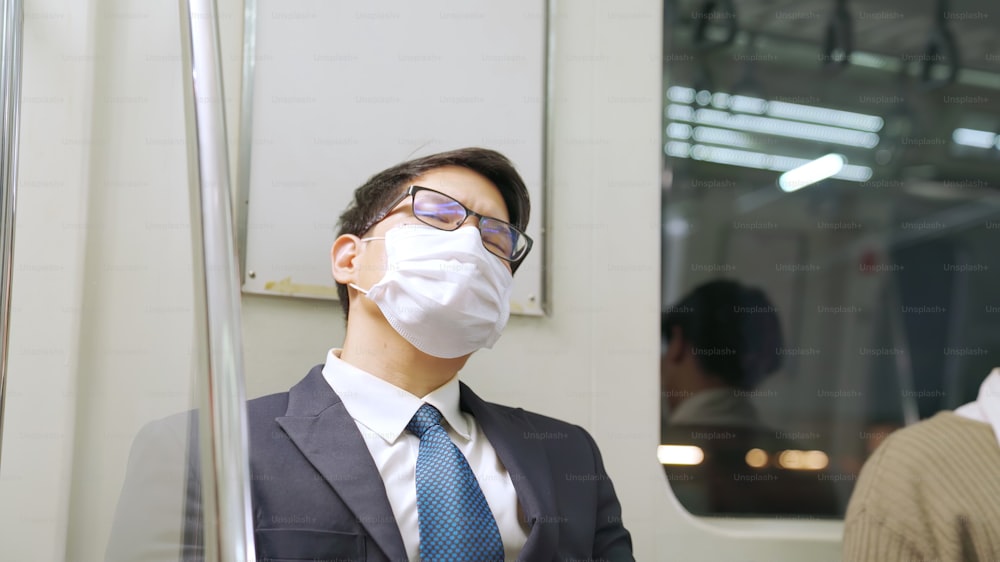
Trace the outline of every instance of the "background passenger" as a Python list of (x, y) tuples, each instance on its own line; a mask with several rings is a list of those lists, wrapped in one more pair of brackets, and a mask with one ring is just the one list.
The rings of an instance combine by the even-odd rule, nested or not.
[[(751, 398), (760, 383), (781, 368), (783, 341), (781, 326), (775, 307), (762, 290), (731, 280), (713, 280), (697, 287), (662, 315), (663, 354), (661, 358), (661, 385), (670, 410), (661, 422), (662, 462), (674, 493), (687, 510), (697, 515), (783, 515), (836, 516), (841, 513), (831, 481), (821, 478), (823, 467), (798, 469), (778, 461), (786, 455), (819, 448), (817, 443), (805, 444), (802, 432), (777, 431), (764, 423)], [(696, 447), (703, 458), (672, 460), (672, 451), (692, 451), (672, 447)]]
[(762, 423), (749, 397), (753, 389), (782, 366), (780, 350), (783, 344), (780, 322), (771, 302), (760, 289), (746, 286), (732, 280), (716, 280), (700, 285), (662, 315), (661, 330), (664, 352), (661, 358), (661, 381), (670, 409), (668, 424), (757, 427)]

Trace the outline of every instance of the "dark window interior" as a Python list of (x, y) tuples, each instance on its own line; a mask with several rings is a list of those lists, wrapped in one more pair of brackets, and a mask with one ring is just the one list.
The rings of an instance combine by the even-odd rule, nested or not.
[(835, 1), (748, 0), (739, 2), (666, 1), (664, 26), (662, 268), (662, 411), (660, 459), (674, 491), (686, 509), (697, 515), (739, 517), (842, 518), (859, 470), (868, 456), (890, 432), (973, 400), (1000, 353), (1000, 130), (1000, 39), (994, 27), (1000, 10), (984, 0), (938, 3), (896, 0), (846, 4), (847, 16), (837, 16)]

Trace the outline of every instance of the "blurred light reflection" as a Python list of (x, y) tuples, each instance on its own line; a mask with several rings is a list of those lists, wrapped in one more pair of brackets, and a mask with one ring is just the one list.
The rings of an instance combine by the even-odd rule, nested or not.
[(662, 465), (699, 465), (704, 459), (704, 453), (700, 447), (688, 445), (659, 445), (657, 451), (657, 456)]

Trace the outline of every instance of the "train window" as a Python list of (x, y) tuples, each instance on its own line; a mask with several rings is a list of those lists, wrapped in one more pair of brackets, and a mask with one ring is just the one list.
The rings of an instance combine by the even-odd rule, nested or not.
[[(890, 8), (856, 7), (845, 14), (826, 4), (754, 1), (734, 2), (666, 1), (664, 42), (661, 369), (662, 408), (659, 458), (675, 495), (687, 511), (701, 516), (819, 518), (842, 518), (863, 461), (891, 431), (972, 400), (1000, 354), (1000, 297), (993, 288), (1000, 284), (1000, 170), (1000, 105), (992, 103), (1000, 89), (1000, 56), (984, 15), (991, 11), (985, 1), (966, 3), (954, 17), (938, 18), (930, 4), (892, 3)], [(956, 38), (928, 51), (929, 37)]]

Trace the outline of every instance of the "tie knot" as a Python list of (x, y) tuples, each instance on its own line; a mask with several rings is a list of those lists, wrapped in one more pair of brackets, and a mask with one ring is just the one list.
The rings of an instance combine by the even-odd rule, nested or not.
[(430, 404), (424, 403), (417, 411), (405, 428), (421, 439), (424, 433), (433, 426), (440, 424), (442, 417), (440, 411)]

